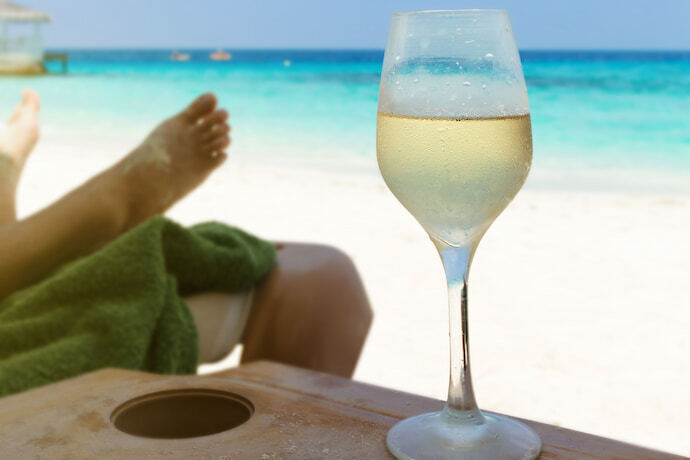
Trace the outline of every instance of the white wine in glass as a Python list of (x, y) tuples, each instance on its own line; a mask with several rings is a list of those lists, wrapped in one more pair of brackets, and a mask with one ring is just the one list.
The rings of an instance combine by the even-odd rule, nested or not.
[(530, 428), (509, 418), (482, 413), (476, 405), (470, 375), (467, 313), (467, 278), (472, 257), (483, 234), (519, 191), (528, 176), (532, 155), (531, 125), (524, 77), (507, 12), (495, 10), (459, 10), (394, 13), (385, 54), (380, 87), (377, 126), (377, 155), (380, 170), (390, 190), (427, 231), (442, 258), (448, 284), (451, 359), (448, 401), (443, 411), (413, 417), (396, 424), (388, 434), (388, 447), (396, 457), (404, 459), (471, 459), (492, 460), (537, 458), (541, 448), (540, 439)]

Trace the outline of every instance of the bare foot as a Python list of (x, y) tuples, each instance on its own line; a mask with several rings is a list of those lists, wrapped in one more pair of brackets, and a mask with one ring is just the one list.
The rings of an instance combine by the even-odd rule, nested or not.
[(28, 89), (23, 91), (23, 100), (15, 109), (5, 126), (0, 126), (0, 226), (16, 220), (15, 202), (16, 188), (25, 162), (38, 139), (39, 133), (39, 123), (38, 116), (40, 105), (39, 97), (35, 91)]
[(23, 100), (15, 109), (4, 128), (0, 128), (0, 157), (11, 163), (16, 170), (17, 175), (20, 173), (25, 161), (38, 139), (39, 133), (39, 125), (38, 114), (40, 106), (40, 101), (36, 92), (30, 89), (23, 90)]
[(230, 144), (228, 118), (228, 112), (216, 109), (217, 101), (213, 94), (205, 94), (193, 101), (190, 106), (178, 114), (164, 121), (152, 131), (142, 144), (121, 161), (115, 168), (127, 179), (135, 221), (140, 222), (155, 214), (162, 213), (204, 181), (211, 172), (227, 158), (225, 151)]

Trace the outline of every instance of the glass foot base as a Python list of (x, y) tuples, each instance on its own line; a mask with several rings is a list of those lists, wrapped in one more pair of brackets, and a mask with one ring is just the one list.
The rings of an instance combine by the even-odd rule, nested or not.
[(451, 459), (474, 460), (522, 460), (535, 459), (541, 451), (541, 440), (533, 430), (521, 423), (505, 417), (488, 414), (481, 415), (477, 413), (456, 417), (442, 411), (433, 413), (424, 414), (406, 419), (396, 424), (388, 433), (387, 444), (390, 451), (396, 458), (408, 460), (440, 460)]

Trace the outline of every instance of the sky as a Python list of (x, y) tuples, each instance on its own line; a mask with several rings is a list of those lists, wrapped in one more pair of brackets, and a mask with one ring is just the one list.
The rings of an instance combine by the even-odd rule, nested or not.
[(578, 0), (527, 0), (483, 1), (346, 0), (118, 0), (12, 0), (19, 4), (47, 12), (53, 16), (53, 22), (43, 27), (46, 47), (111, 48), (325, 48), (384, 49), (391, 14), (395, 11), (427, 9), (494, 8), (507, 9), (510, 13), (518, 45), (522, 49), (690, 49), (690, 0)]

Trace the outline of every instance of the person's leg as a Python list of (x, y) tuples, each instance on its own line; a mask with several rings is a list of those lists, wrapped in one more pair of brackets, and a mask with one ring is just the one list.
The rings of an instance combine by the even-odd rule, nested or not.
[(0, 126), (0, 227), (16, 221), (16, 189), (26, 160), (38, 139), (39, 133), (39, 124), (38, 115), (40, 104), (38, 96), (33, 90), (24, 90), (22, 102), (15, 109), (5, 126)]
[(328, 246), (292, 243), (278, 246), (276, 265), (268, 276), (256, 289), (248, 323), (244, 333), (242, 363), (266, 359), (347, 377), (352, 376), (371, 324), (373, 316), (363, 285), (351, 260), (339, 250)]
[(0, 298), (39, 280), (62, 264), (97, 249), (131, 228), (156, 214), (162, 213), (205, 180), (208, 175), (221, 164), (226, 157), (224, 151), (229, 144), (229, 126), (226, 122), (228, 115), (224, 110), (216, 110), (217, 100), (211, 93), (198, 98), (180, 113), (164, 121), (135, 149), (121, 161), (93, 178), (48, 207), (29, 217), (0, 227)]
[[(225, 158), (224, 150), (229, 143), (227, 113), (215, 109), (216, 100), (210, 94), (199, 98), (184, 111), (160, 124), (143, 143), (122, 161), (42, 211), (27, 219), (16, 222), (14, 197), (18, 180), (25, 160), (38, 138), (38, 96), (29, 90), (0, 136), (0, 228), (0, 277), (0, 298), (38, 279), (59, 265), (100, 246), (127, 229), (153, 215), (162, 212), (202, 182)], [(373, 316), (362, 285), (350, 258), (335, 249), (323, 246), (300, 244), (285, 244), (278, 252), (277, 265), (257, 290), (245, 332), (243, 361), (270, 359), (345, 376), (352, 375)]]

